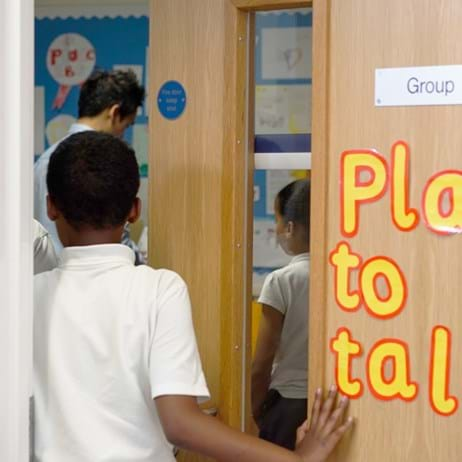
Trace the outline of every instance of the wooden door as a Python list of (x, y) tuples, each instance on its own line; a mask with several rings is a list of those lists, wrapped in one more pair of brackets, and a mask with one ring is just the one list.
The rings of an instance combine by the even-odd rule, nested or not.
[[(212, 399), (208, 406), (217, 408), (221, 420), (243, 430), (248, 424), (245, 405), (249, 398), (249, 376), (252, 254), (253, 154), (252, 117), (248, 110), (253, 86), (247, 84), (252, 72), (252, 29), (251, 12), (258, 9), (271, 9), (311, 5), (309, 0), (151, 0), (149, 109), (150, 117), (149, 257), (151, 266), (173, 269), (183, 277), (189, 286), (199, 347)], [(162, 85), (169, 80), (180, 81), (187, 93), (186, 109), (179, 119), (168, 120), (161, 116), (157, 107), (157, 95)], [(179, 459), (190, 462), (204, 459), (190, 454), (181, 454)]]
[[(250, 269), (246, 262), (251, 260), (248, 213), (252, 199), (249, 183), (253, 166), (249, 161), (246, 140), (246, 97), (247, 15), (233, 6), (229, 0), (151, 0), (150, 63), (150, 138), (149, 249), (151, 266), (173, 269), (184, 278), (190, 290), (195, 327), (204, 369), (212, 398), (206, 407), (218, 409), (220, 419), (235, 427), (241, 428), (242, 419), (244, 361), (248, 345), (243, 327), (248, 313), (246, 308), (250, 295)], [(179, 81), (185, 89), (187, 97), (185, 112), (174, 121), (161, 116), (157, 107), (157, 94), (164, 83), (172, 80)], [(182, 460), (204, 460), (198, 456), (182, 455)]]
[[(462, 224), (461, 151), (460, 125), (462, 110), (460, 105), (380, 107), (374, 93), (375, 69), (459, 64), (462, 60), (462, 3), (458, 0), (314, 0), (313, 175), (313, 207), (310, 340), (310, 387), (336, 382), (354, 397), (350, 410), (357, 419), (356, 428), (331, 460), (341, 462), (392, 461), (439, 462), (460, 460), (462, 441), (459, 435), (462, 419), (457, 399), (462, 396), (462, 327), (461, 299), (462, 239), (458, 227)], [(432, 89), (419, 82), (419, 91)], [(436, 226), (437, 222), (449, 224), (446, 229)], [(355, 229), (354, 218), (360, 217)]]

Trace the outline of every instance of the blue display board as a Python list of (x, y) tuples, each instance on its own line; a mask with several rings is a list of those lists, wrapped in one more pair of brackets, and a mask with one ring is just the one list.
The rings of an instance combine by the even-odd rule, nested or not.
[[(305, 57), (308, 70), (303, 66), (302, 55), (298, 49), (300, 39), (304, 41), (303, 32), (310, 34), (312, 27), (312, 11), (309, 12), (287, 12), (261, 13), (257, 14), (255, 23), (256, 31), (255, 78), (257, 85), (295, 85), (306, 84), (311, 85), (311, 47), (306, 49), (310, 51), (309, 55)], [(288, 66), (284, 69), (276, 63), (276, 69), (272, 67), (271, 56), (278, 58), (278, 54), (281, 59), (280, 62), (286, 62)], [(275, 53), (265, 53), (265, 48), (270, 49)], [(294, 37), (293, 30), (299, 29), (298, 34)]]
[[(95, 18), (35, 19), (35, 43), (36, 47), (35, 60), (36, 110), (35, 116), (37, 130), (35, 155), (39, 155), (42, 149), (47, 147), (60, 136), (65, 128), (77, 115), (77, 106), (80, 84), (66, 86), (57, 81), (50, 70), (49, 51), (51, 45), (67, 34), (77, 34), (80, 41), (92, 49), (86, 53), (91, 59), (94, 55), (95, 67), (107, 70), (117, 68), (130, 68), (135, 71), (140, 81), (146, 86), (147, 82), (147, 55), (149, 23), (148, 17), (138, 17)], [(147, 116), (144, 108), (139, 111), (134, 127), (127, 130), (126, 139), (136, 149), (142, 176), (147, 176)], [(56, 59), (62, 58), (57, 51)]]
[[(256, 42), (255, 65), (256, 97), (256, 120), (255, 153), (311, 152), (311, 139), (310, 128), (311, 112), (310, 101), (312, 78), (312, 11), (306, 9), (302, 11), (262, 13), (256, 14)], [(269, 178), (271, 175), (264, 171), (255, 171), (254, 182), (256, 193), (254, 211), (254, 217), (258, 220), (272, 220), (274, 216), (272, 210), (272, 203), (268, 202), (281, 182), (280, 178)]]

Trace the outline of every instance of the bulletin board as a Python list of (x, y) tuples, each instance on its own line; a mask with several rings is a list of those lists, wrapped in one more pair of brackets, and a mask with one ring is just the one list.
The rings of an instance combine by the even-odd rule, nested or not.
[[(297, 10), (257, 13), (255, 25), (256, 35), (255, 66), (255, 153), (311, 152), (311, 146), (312, 20), (312, 10), (307, 8)], [(268, 273), (287, 264), (291, 259), (278, 246), (276, 240), (273, 206), (274, 197), (279, 190), (292, 181), (307, 176), (305, 171), (257, 170), (254, 176), (254, 228), (253, 295), (258, 296), (265, 278)]]
[[(81, 79), (86, 79), (91, 69), (101, 68), (106, 70), (131, 68), (146, 88), (148, 82), (147, 67), (149, 21), (148, 16), (102, 17), (71, 17), (35, 18), (35, 140), (34, 153), (36, 157), (66, 134), (69, 127), (77, 118), (77, 106)], [(142, 178), (148, 176), (147, 148), (147, 112), (144, 106), (139, 111), (134, 125), (126, 131), (126, 141), (135, 148)], [(65, 66), (62, 52), (70, 40), (82, 53), (65, 58), (76, 64), (74, 71), (78, 74), (74, 79), (64, 79), (65, 70), (58, 69), (61, 61)]]

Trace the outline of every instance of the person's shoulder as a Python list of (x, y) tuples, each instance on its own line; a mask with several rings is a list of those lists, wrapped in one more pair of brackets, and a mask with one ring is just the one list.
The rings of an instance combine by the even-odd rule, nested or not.
[(39, 166), (49, 162), (49, 160), (52, 154), (56, 149), (59, 144), (62, 140), (60, 140), (52, 145), (41, 154), (38, 158), (35, 164), (35, 166)]
[(57, 275), (57, 267), (53, 268), (48, 268), (42, 271), (34, 271), (33, 282), (35, 302), (39, 301), (41, 297), (47, 296), (51, 293), (51, 289), (58, 286), (59, 282), (59, 278)]
[(179, 274), (171, 270), (165, 269), (156, 269), (151, 267), (147, 265), (141, 265), (134, 267), (136, 276), (137, 277), (145, 279), (149, 284), (155, 284), (159, 288), (163, 290), (170, 290), (181, 289), (186, 288), (186, 283)]
[(270, 280), (276, 281), (281, 279), (286, 274), (291, 271), (290, 270), (288, 267), (290, 265), (285, 265), (287, 266), (284, 266), (275, 270), (268, 274), (267, 279)]
[(46, 237), (48, 236), (48, 232), (47, 231), (38, 221), (34, 219), (33, 221), (34, 231), (34, 246), (36, 245)]
[(267, 276), (267, 280), (276, 283), (280, 283), (284, 284), (287, 280), (291, 280), (295, 277), (307, 277), (309, 274), (309, 259), (303, 259), (305, 258), (293, 261), (282, 267), (273, 271)]

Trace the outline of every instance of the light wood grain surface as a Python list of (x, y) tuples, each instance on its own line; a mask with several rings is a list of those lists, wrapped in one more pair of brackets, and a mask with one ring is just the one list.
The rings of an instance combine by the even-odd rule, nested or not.
[[(429, 365), (431, 332), (436, 323), (448, 326), (452, 331), (451, 393), (462, 396), (462, 359), (458, 353), (462, 346), (462, 313), (459, 305), (462, 298), (462, 287), (460, 283), (462, 244), (460, 235), (445, 238), (429, 232), (421, 221), (416, 230), (407, 233), (397, 230), (390, 217), (390, 192), (381, 200), (361, 207), (361, 222), (358, 235), (348, 240), (353, 249), (367, 259), (376, 255), (386, 255), (398, 262), (406, 276), (409, 294), (406, 307), (398, 317), (385, 321), (372, 318), (363, 308), (351, 315), (337, 308), (334, 296), (333, 271), (327, 262), (328, 253), (340, 241), (339, 170), (341, 152), (351, 149), (376, 149), (389, 161), (393, 142), (404, 139), (411, 148), (410, 180), (410, 204), (420, 210), (422, 192), (428, 177), (441, 170), (462, 168), (462, 139), (459, 134), (462, 107), (452, 106), (378, 108), (374, 106), (374, 72), (376, 68), (459, 64), (462, 60), (461, 28), (462, 4), (459, 0), (432, 1), (428, 0), (314, 0), (314, 60), (313, 199), (313, 252), (310, 345), (310, 384), (331, 384), (334, 376), (334, 357), (328, 346), (338, 327), (347, 325), (356, 340), (362, 343), (365, 354), (353, 362), (352, 375), (361, 379), (365, 386), (364, 396), (352, 403), (350, 411), (357, 419), (356, 429), (331, 460), (340, 462), (384, 462), (388, 461), (425, 462), (459, 461), (462, 450), (462, 441), (459, 435), (462, 419), (461, 410), (450, 417), (441, 417), (432, 410), (429, 401)], [(383, 402), (373, 397), (367, 385), (365, 367), (367, 354), (375, 342), (385, 337), (401, 339), (409, 346), (412, 379), (420, 384), (419, 396), (410, 404), (400, 400)]]
[(250, 11), (280, 9), (291, 8), (312, 7), (312, 0), (231, 0), (232, 3), (238, 8)]
[[(240, 428), (242, 421), (242, 403), (245, 398), (243, 383), (243, 356), (251, 348), (243, 330), (244, 318), (250, 316), (251, 241), (248, 217), (252, 197), (248, 182), (252, 180), (245, 170), (252, 167), (246, 160), (246, 94), (247, 14), (234, 7), (228, 0), (151, 0), (150, 63), (150, 137), (149, 258), (151, 266), (171, 268), (180, 274), (189, 286), (199, 347), (207, 380), (212, 396), (210, 405), (218, 407), (220, 418), (229, 424)], [(157, 109), (156, 96), (162, 84), (169, 80), (179, 80), (185, 88), (188, 98), (185, 113), (174, 122), (161, 117)], [(180, 454), (180, 460), (191, 462), (205, 460), (192, 454)]]

